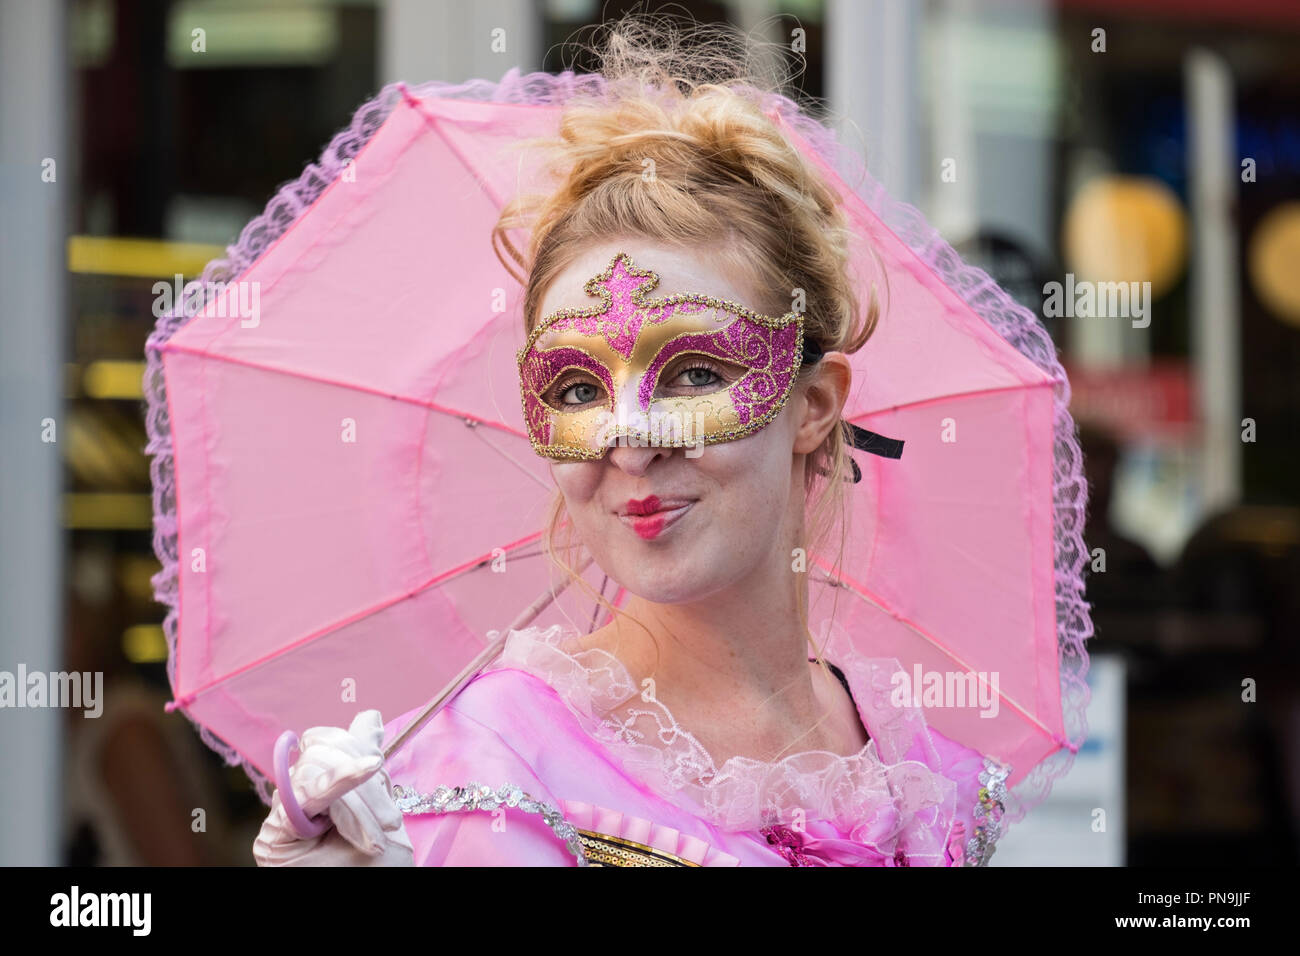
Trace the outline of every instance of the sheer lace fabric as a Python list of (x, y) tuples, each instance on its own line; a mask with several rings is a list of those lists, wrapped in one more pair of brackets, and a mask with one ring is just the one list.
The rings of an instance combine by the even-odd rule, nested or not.
[(918, 708), (893, 706), (891, 676), (902, 667), (893, 659), (865, 658), (845, 648), (834, 661), (845, 674), (870, 740), (858, 753), (846, 756), (827, 751), (804, 751), (769, 762), (736, 755), (717, 765), (695, 736), (682, 726), (664, 704), (637, 686), (628, 670), (614, 654), (599, 648), (580, 649), (572, 642), (578, 632), (557, 625), (544, 630), (536, 627), (514, 632), (493, 668), (512, 667), (534, 674), (554, 688), (577, 717), (584, 730), (616, 756), (627, 773), (676, 803), (686, 803), (705, 820), (725, 830), (756, 830), (769, 825), (825, 819), (855, 842), (871, 846), (878, 840), (904, 848), (910, 856), (940, 856), (956, 811), (956, 783), (942, 774), (942, 760)]

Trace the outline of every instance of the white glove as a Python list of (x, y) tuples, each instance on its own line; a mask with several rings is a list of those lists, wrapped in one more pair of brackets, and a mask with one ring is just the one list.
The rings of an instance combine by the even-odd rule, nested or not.
[(304, 813), (310, 818), (327, 811), (333, 825), (317, 837), (301, 840), (288, 821), (278, 790), (273, 796), (272, 807), (253, 845), (253, 854), (258, 866), (413, 866), (413, 848), (391, 793), (391, 783), (382, 758), (383, 727), (378, 709), (359, 712), (348, 730), (327, 726), (309, 728), (300, 739), (300, 756), (289, 772), (293, 793)]

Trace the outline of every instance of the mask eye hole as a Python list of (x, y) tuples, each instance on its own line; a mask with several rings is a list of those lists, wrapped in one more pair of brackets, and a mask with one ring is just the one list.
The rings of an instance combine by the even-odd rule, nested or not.
[(685, 353), (677, 358), (662, 370), (659, 376), (656, 397), (687, 397), (714, 393), (730, 386), (744, 374), (745, 369), (699, 353)]
[(568, 370), (557, 379), (556, 383), (547, 389), (541, 396), (543, 401), (549, 406), (559, 411), (570, 412), (580, 410), (606, 401), (604, 385), (589, 372), (578, 370)]

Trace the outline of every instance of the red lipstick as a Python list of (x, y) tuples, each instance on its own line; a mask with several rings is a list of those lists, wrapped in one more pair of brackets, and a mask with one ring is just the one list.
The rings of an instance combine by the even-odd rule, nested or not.
[(620, 519), (645, 540), (656, 538), (688, 511), (693, 504), (694, 500), (680, 498), (662, 499), (654, 495), (642, 499), (628, 500)]

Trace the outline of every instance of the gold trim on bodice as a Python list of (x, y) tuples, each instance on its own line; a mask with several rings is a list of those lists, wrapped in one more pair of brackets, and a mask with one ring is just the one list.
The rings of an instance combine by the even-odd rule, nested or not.
[(585, 851), (590, 866), (641, 867), (661, 867), (700, 866), (673, 854), (627, 839), (578, 828), (579, 839)]

